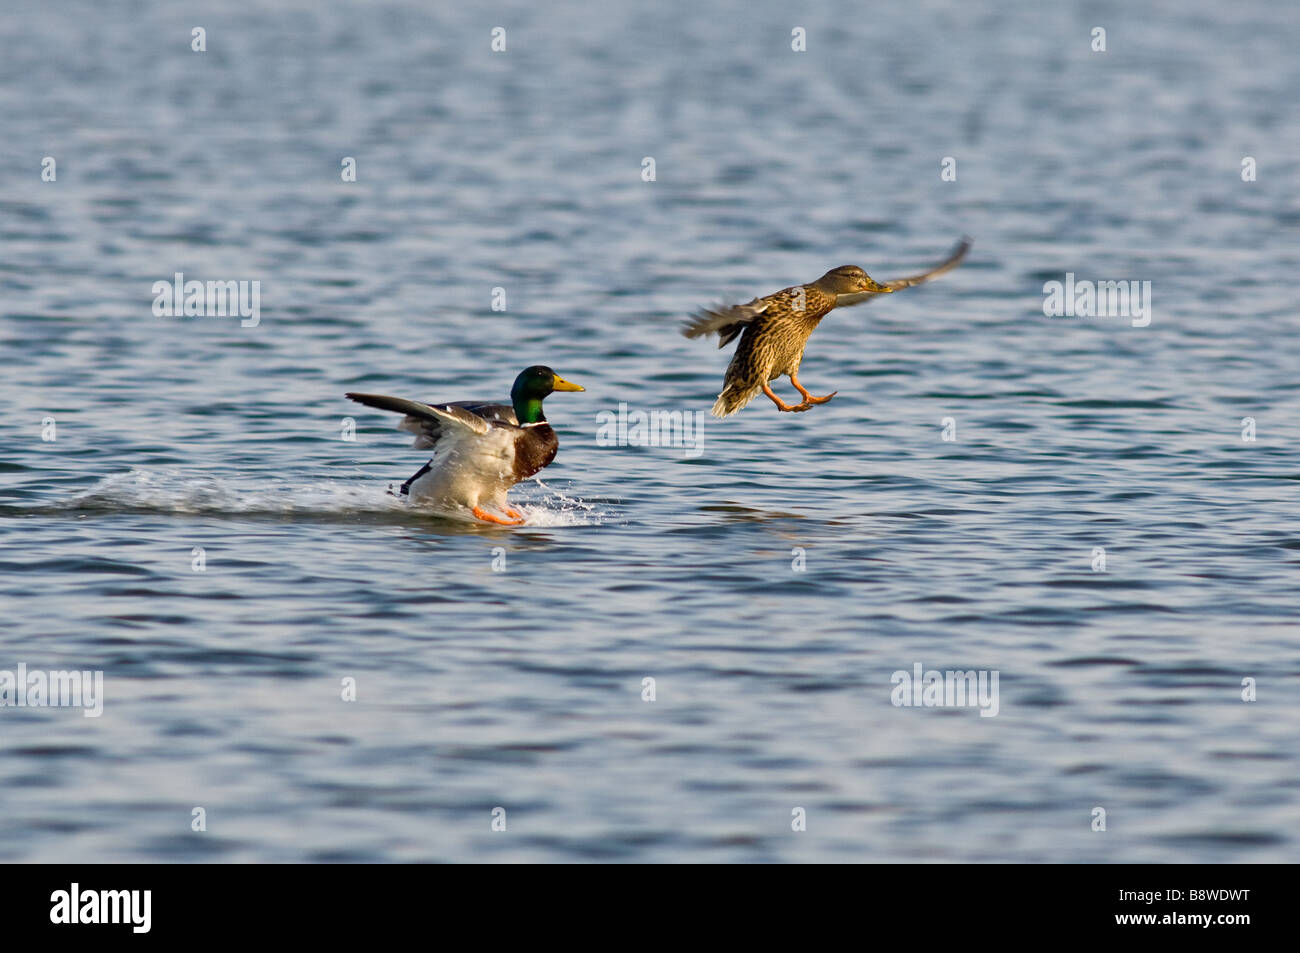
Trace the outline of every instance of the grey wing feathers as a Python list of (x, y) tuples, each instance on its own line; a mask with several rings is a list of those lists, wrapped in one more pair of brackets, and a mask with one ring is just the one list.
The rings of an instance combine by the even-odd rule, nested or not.
[(414, 445), (418, 448), (428, 448), (434, 445), (446, 426), (460, 426), (480, 435), (486, 434), (494, 423), (476, 413), (466, 405), (452, 403), (433, 405), (406, 399), (382, 395), (347, 393), (349, 399), (370, 406), (406, 415), (398, 427), (418, 434)]
[(951, 270), (957, 266), (966, 255), (972, 244), (972, 240), (968, 237), (963, 237), (948, 258), (933, 268), (923, 273), (908, 277), (882, 282), (886, 287), (896, 290), (913, 286), (930, 280)]
[[(498, 421), (517, 425), (518, 421), (513, 408), (511, 404), (459, 401), (461, 402), (453, 402), (452, 406), (459, 406), (489, 421)], [(439, 404), (435, 406), (445, 406)]]
[(706, 309), (695, 312), (685, 324), (682, 333), (690, 339), (717, 332), (720, 337), (719, 348), (723, 347), (739, 333), (744, 326), (766, 311), (771, 301), (757, 298), (747, 303)]
[[(398, 428), (416, 434), (413, 447), (419, 449), (429, 449), (435, 447), (440, 436), (445, 432), (441, 419), (431, 419), (414, 416), (407, 416), (398, 424)], [(507, 404), (492, 404), (476, 402), (455, 402), (449, 405), (437, 404), (438, 407), (449, 406), (460, 407), (492, 423), (499, 421), (504, 423), (517, 424), (517, 419), (512, 406)]]

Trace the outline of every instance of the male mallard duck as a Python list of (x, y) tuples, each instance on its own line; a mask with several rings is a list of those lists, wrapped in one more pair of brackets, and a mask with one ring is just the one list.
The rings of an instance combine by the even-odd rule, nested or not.
[[(543, 414), (543, 399), (555, 391), (578, 392), (585, 388), (561, 379), (548, 366), (529, 366), (517, 376), (511, 390), (511, 404), (460, 402), (434, 405), (383, 395), (347, 393), (347, 398), (365, 405), (406, 414), (398, 428), (417, 434), (413, 447), (434, 449), (433, 457), (400, 488), (414, 502), (427, 502), (443, 507), (465, 506), (480, 520), (505, 525), (522, 525), (523, 515), (507, 506), (506, 493), (512, 486), (542, 470), (552, 462), (558, 450), (558, 438)], [(508, 518), (497, 516), (483, 506), (502, 511)]]
[[(834, 268), (813, 283), (788, 288), (747, 303), (697, 311), (682, 332), (689, 339), (716, 332), (720, 335), (720, 349), (741, 334), (739, 345), (724, 375), (725, 384), (712, 409), (713, 416), (726, 417), (740, 410), (761, 391), (772, 400), (780, 411), (800, 412), (829, 401), (837, 392), (817, 398), (802, 386), (797, 376), (808, 338), (822, 319), (834, 308), (858, 304), (874, 296), (925, 282), (956, 267), (971, 246), (971, 239), (964, 237), (947, 259), (928, 272), (879, 284), (868, 276), (862, 268), (850, 265)], [(769, 382), (787, 374), (804, 399), (798, 405), (787, 405), (772, 391)]]

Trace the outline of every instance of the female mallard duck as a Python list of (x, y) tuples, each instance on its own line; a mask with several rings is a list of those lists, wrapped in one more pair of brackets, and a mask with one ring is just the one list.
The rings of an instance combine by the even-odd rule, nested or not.
[[(715, 332), (719, 333), (721, 349), (740, 334), (740, 342), (724, 376), (725, 385), (712, 408), (713, 416), (726, 417), (740, 410), (761, 391), (774, 402), (780, 411), (800, 412), (829, 401), (837, 392), (817, 398), (802, 386), (797, 376), (808, 338), (822, 319), (834, 308), (858, 304), (874, 296), (925, 282), (954, 268), (966, 254), (972, 242), (964, 237), (945, 261), (925, 273), (883, 283), (874, 281), (858, 266), (838, 266), (811, 284), (791, 287), (751, 302), (697, 312), (682, 331), (689, 339)], [(800, 404), (788, 405), (772, 391), (769, 382), (787, 374), (804, 399)]]
[[(366, 405), (405, 414), (398, 428), (415, 433), (414, 448), (434, 448), (433, 458), (401, 486), (401, 493), (413, 502), (430, 503), (443, 508), (465, 506), (480, 520), (505, 525), (522, 525), (523, 515), (507, 506), (506, 493), (512, 486), (542, 470), (552, 462), (558, 450), (558, 438), (543, 414), (543, 399), (555, 391), (578, 392), (585, 388), (562, 379), (546, 366), (530, 366), (518, 375), (511, 390), (511, 404), (460, 402), (434, 405), (383, 395), (347, 393), (347, 398)], [(502, 511), (508, 518), (497, 516), (484, 507)]]

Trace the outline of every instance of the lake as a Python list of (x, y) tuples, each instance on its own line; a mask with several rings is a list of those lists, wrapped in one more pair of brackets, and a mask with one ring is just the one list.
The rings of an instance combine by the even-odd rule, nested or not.
[[(1300, 17), (1284, 5), (925, 2), (873, 10), (856, 4), (470, 4), (286, 2), (188, 9), (154, 0), (115, 5), (16, 1), (0, 10), (0, 361), (0, 671), (102, 673), (101, 713), (40, 704), (0, 707), (0, 859), (25, 862), (1295, 862), (1300, 859), (1300, 518), (1300, 323), (1293, 287), (1300, 262)], [(347, 390), (431, 400), (505, 399), (516, 372), (543, 363), (587, 390), (546, 401), (561, 447), (554, 465), (512, 492), (529, 524), (504, 529), (413, 510), (388, 493), (426, 462), (391, 415), (346, 401)], [(707, 417), (731, 351), (678, 333), (694, 308), (766, 294), (851, 263), (886, 281), (938, 262), (964, 233), (975, 239), (967, 261), (934, 282), (829, 315), (809, 342), (800, 380), (829, 404), (786, 415), (762, 397), (725, 421)], [(177, 277), (243, 283), (248, 314), (195, 316), (156, 300)], [(645, 445), (653, 411), (692, 423), (690, 438)], [(951, 672), (974, 676), (964, 705), (931, 687)], [(1073, 308), (1052, 309), (1050, 283), (1069, 281)], [(1139, 294), (1119, 313), (1110, 281)]]

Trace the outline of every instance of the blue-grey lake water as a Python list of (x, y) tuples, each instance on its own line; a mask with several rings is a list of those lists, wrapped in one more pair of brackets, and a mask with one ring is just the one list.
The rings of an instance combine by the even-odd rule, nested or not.
[[(974, 3), (320, 3), (11, 2), (0, 11), (0, 670), (103, 672), (102, 714), (38, 705), (0, 707), (0, 859), (11, 861), (1268, 862), (1300, 860), (1300, 313), (1300, 14), (1288, 4)], [(730, 352), (677, 333), (695, 307), (762, 295), (852, 263), (885, 280), (929, 267), (966, 233), (975, 244), (965, 264), (934, 282), (830, 315), (810, 340), (800, 379), (832, 403), (786, 415), (762, 397), (728, 420), (708, 419), (695, 447), (612, 445), (599, 431), (610, 413), (708, 411)], [(345, 390), (436, 400), (504, 399), (518, 369), (544, 363), (587, 389), (546, 401), (562, 446), (554, 465), (513, 492), (530, 521), (518, 529), (480, 525), (409, 508), (386, 492), (426, 461), (391, 415), (346, 402)], [(185, 280), (259, 281), (258, 318), (154, 314), (154, 283)], [(997, 673), (997, 708), (894, 705), (895, 671)], [(1149, 281), (1148, 314), (1046, 314), (1044, 283)]]

